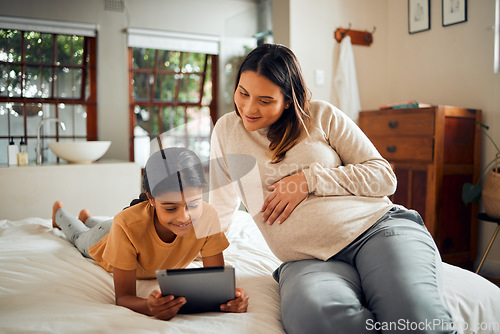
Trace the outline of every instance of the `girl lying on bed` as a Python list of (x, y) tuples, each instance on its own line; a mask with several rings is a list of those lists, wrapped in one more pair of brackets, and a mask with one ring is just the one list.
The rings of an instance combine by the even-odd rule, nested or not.
[[(113, 273), (116, 304), (140, 313), (154, 316), (159, 319), (168, 320), (175, 316), (186, 301), (184, 297), (162, 296), (159, 290), (153, 290), (147, 299), (139, 298), (136, 293), (136, 278), (155, 278), (155, 270), (185, 268), (200, 253), (205, 267), (216, 266), (224, 266), (223, 250), (230, 245), (221, 229), (217, 214), (213, 208), (202, 200), (202, 191), (205, 184), (203, 168), (197, 155), (188, 149), (180, 148), (166, 148), (155, 153), (149, 158), (144, 172), (143, 185), (145, 192), (138, 200), (132, 201), (131, 206), (118, 213), (113, 219), (99, 219), (91, 217), (87, 210), (82, 210), (77, 218), (66, 212), (61, 201), (54, 202), (52, 220), (53, 226), (61, 229), (67, 237), (84, 256), (94, 259), (103, 268)], [(236, 288), (235, 299), (221, 306), (221, 311), (232, 312), (246, 312), (248, 304), (248, 296), (244, 290)]]

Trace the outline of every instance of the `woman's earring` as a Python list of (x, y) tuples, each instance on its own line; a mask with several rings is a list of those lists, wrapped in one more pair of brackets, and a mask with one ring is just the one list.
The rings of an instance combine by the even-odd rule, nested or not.
[(155, 205), (151, 202), (150, 201), (150, 206), (153, 207)]

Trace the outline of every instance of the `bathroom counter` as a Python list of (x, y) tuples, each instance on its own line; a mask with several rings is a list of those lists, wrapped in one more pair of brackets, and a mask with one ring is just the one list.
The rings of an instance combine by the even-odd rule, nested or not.
[(52, 204), (57, 200), (61, 200), (70, 213), (77, 215), (81, 209), (88, 209), (92, 215), (103, 216), (112, 216), (129, 205), (130, 201), (138, 196), (141, 190), (141, 167), (136, 163), (112, 160), (105, 160), (90, 164), (70, 164), (64, 163), (56, 164), (19, 166), (0, 166), (0, 219), (16, 220), (31, 217), (51, 218)]

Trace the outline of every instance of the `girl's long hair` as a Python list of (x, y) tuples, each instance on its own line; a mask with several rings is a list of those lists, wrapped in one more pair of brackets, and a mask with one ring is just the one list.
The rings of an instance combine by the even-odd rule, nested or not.
[(156, 152), (147, 161), (143, 176), (142, 187), (144, 192), (140, 194), (139, 198), (132, 201), (129, 206), (148, 200), (146, 192), (154, 198), (164, 193), (172, 191), (182, 191), (187, 187), (197, 187), (202, 188), (206, 186), (206, 181), (202, 164), (198, 156), (192, 151), (188, 149), (180, 147), (169, 147)]
[[(271, 163), (279, 163), (284, 159), (286, 154), (299, 140), (304, 132), (308, 134), (308, 125), (310, 117), (309, 106), (309, 92), (306, 86), (298, 60), (291, 50), (282, 45), (276, 44), (262, 44), (250, 52), (243, 61), (237, 74), (236, 80), (235, 91), (236, 93), (241, 75), (244, 71), (253, 71), (267, 78), (281, 88), (285, 101), (292, 101), (289, 107), (285, 109), (280, 119), (270, 126), (266, 137), (270, 140), (269, 149), (271, 153)], [(236, 114), (241, 117), (236, 105), (235, 105)]]

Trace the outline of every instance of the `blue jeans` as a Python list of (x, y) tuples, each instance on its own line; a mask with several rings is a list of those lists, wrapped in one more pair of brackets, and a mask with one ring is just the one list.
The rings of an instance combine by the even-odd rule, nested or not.
[(455, 333), (451, 316), (444, 304), (441, 284), (442, 264), (437, 248), (418, 213), (412, 210), (393, 208), (381, 218), (370, 228), (340, 252), (327, 261), (315, 259), (283, 263), (274, 273), (274, 277), (279, 283), (281, 302), (281, 312), (283, 325), (287, 333), (357, 333)]

